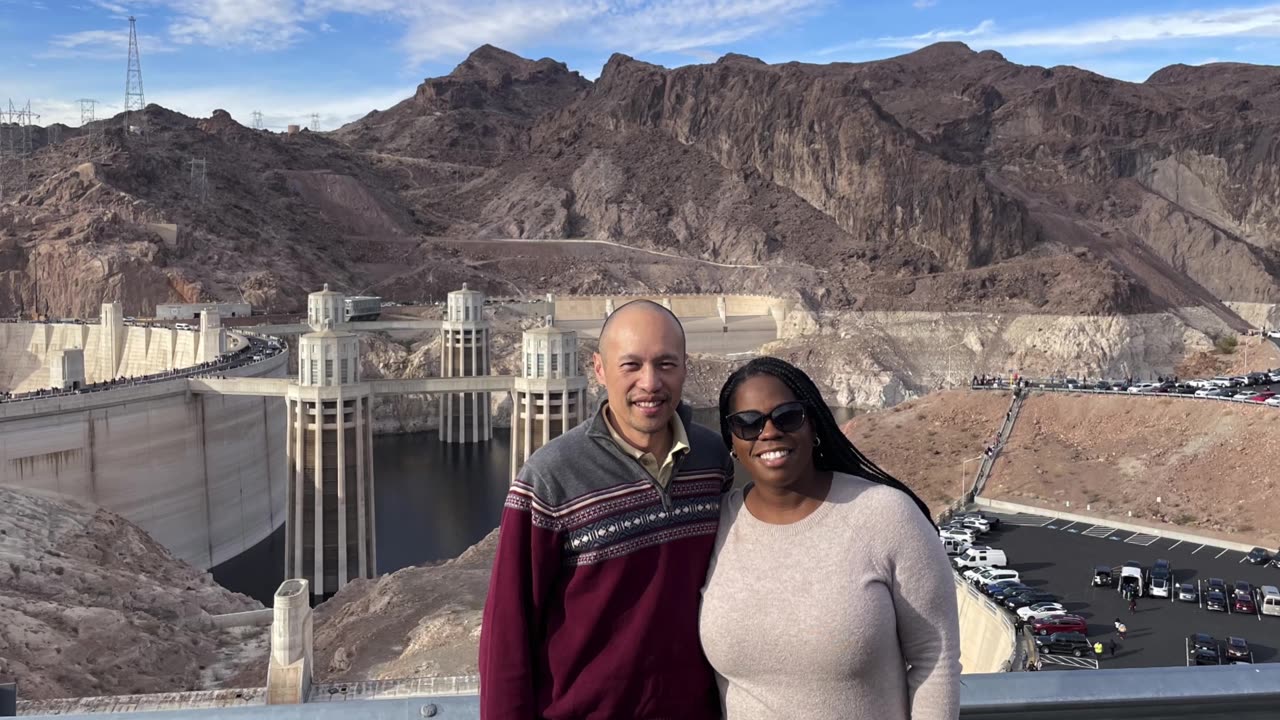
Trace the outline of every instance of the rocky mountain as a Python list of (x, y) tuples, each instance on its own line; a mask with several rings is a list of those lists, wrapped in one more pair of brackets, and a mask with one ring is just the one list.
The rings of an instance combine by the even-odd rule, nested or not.
[[(330, 133), (276, 134), (244, 128), (223, 112), (201, 121), (149, 106), (145, 138), (121, 133), (119, 119), (63, 133), (63, 143), (43, 145), (24, 169), (5, 165), (6, 194), (0, 209), (0, 314), (92, 314), (104, 299), (123, 299), (127, 312), (142, 313), (157, 301), (242, 297), (268, 309), (293, 310), (319, 282), (411, 301), (436, 296), (464, 280), (492, 292), (719, 291), (800, 292), (811, 305), (839, 308), (1109, 314), (1203, 307), (1237, 330), (1247, 326), (1225, 303), (1278, 303), (1280, 204), (1279, 68), (1246, 65), (1172, 66), (1135, 85), (1074, 68), (1019, 66), (994, 53), (945, 42), (900, 57), (858, 64), (778, 64), (730, 54), (714, 63), (668, 69), (616, 54), (592, 83), (552, 59), (530, 60), (484, 45), (447, 76), (425, 80), (412, 97)], [(588, 256), (547, 240), (595, 240), (617, 243)], [(204, 158), (208, 167), (206, 198), (190, 161)], [(155, 226), (177, 224), (177, 242), (163, 242)]]

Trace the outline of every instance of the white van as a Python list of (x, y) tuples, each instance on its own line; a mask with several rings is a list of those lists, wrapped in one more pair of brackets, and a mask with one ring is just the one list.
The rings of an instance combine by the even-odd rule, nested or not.
[(1274, 586), (1262, 586), (1260, 589), (1260, 613), (1264, 615), (1280, 616), (1280, 591)]
[[(989, 567), (978, 570), (971, 570), (966, 572), (965, 576), (971, 583), (980, 587), (1005, 580), (1020, 580), (1020, 575), (1017, 571), (1000, 567)], [(972, 575), (969, 573), (981, 573)]]
[(957, 569), (980, 567), (1004, 567), (1007, 563), (1006, 553), (1002, 550), (988, 547), (971, 547), (963, 554), (953, 559), (953, 563)]
[(971, 547), (971, 543), (967, 540), (950, 538), (941, 538), (945, 550), (948, 556), (954, 557), (962, 554)]

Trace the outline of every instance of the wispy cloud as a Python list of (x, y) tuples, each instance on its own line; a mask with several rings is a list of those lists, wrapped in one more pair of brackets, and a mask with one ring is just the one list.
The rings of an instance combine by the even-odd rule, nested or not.
[(915, 0), (911, 5), (917, 9), (925, 9), (933, 7), (938, 4), (938, 0)]
[[(127, 30), (117, 30), (89, 30), (55, 36), (50, 42), (48, 49), (38, 54), (39, 58), (114, 60), (124, 57), (127, 52), (129, 35)], [(171, 52), (177, 49), (160, 37), (148, 35), (138, 37), (139, 49), (149, 54)]]
[(1159, 43), (1183, 40), (1227, 38), (1280, 38), (1280, 5), (1273, 4), (1251, 8), (1224, 8), (1161, 14), (1128, 15), (1052, 27), (1012, 30), (1003, 29), (993, 20), (986, 20), (971, 29), (941, 29), (908, 36), (889, 36), (846, 43), (821, 50), (819, 54), (832, 54), (857, 48), (917, 49), (933, 43), (948, 40), (960, 40), (983, 47), (1004, 48), (1048, 47), (1065, 48), (1108, 45), (1114, 46)]
[(832, 0), (133, 0), (93, 0), (97, 6), (122, 14), (136, 5), (163, 6), (168, 12), (166, 34), (172, 45), (236, 46), (265, 51), (284, 49), (311, 35), (332, 31), (334, 16), (345, 15), (386, 18), (406, 28), (399, 43), (409, 62), (415, 65), (465, 52), (485, 43), (518, 49), (554, 38), (585, 49), (609, 48), (629, 52), (679, 52), (698, 54), (779, 28), (802, 18), (807, 12)]

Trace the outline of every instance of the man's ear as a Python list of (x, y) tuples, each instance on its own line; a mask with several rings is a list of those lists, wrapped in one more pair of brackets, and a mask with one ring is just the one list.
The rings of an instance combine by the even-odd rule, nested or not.
[(603, 386), (606, 384), (604, 368), (604, 361), (599, 351), (592, 354), (592, 365), (597, 381)]

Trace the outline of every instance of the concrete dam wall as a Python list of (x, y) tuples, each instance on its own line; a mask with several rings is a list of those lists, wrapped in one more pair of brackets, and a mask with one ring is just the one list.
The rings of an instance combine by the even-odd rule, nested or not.
[(1009, 617), (976, 589), (955, 574), (955, 591), (959, 610), (962, 672), (966, 674), (977, 673), (992, 673), (1008, 671), (1015, 649), (1015, 630)]
[[(184, 378), (159, 383), (0, 405), (0, 484), (60, 494), (105, 507), (130, 519), (180, 558), (205, 570), (251, 548), (284, 522), (285, 484), (285, 408), (282, 399), (190, 394)], [(226, 374), (265, 377), (285, 377), (287, 357), (283, 353)]]

